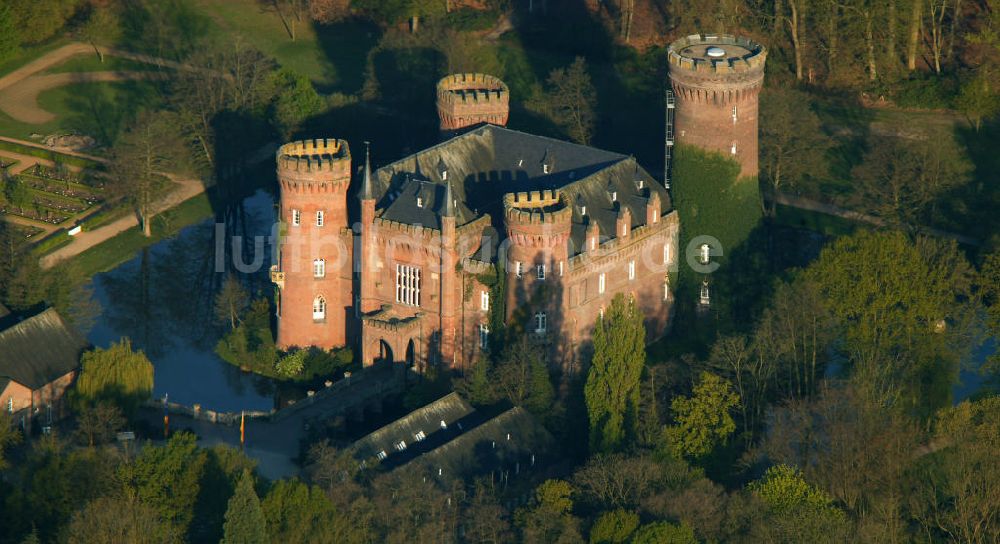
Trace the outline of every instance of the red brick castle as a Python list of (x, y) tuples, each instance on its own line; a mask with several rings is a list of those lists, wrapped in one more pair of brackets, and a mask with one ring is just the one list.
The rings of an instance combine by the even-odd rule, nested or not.
[[(463, 370), (488, 346), (492, 312), (502, 308), (506, 324), (520, 327), (566, 371), (580, 370), (596, 320), (618, 292), (632, 296), (644, 314), (649, 341), (666, 332), (673, 301), (668, 273), (682, 256), (677, 248), (679, 223), (667, 190), (630, 156), (507, 129), (509, 93), (502, 81), (480, 73), (447, 76), (438, 84), (439, 127), (448, 140), (372, 171), (368, 155), (349, 195), (352, 156), (346, 140), (293, 141), (277, 151), (281, 221), (285, 223), (278, 264), (272, 267), (272, 278), (278, 286), (278, 346), (355, 347), (366, 366), (380, 359), (417, 365), (439, 364)], [(756, 170), (756, 94), (743, 122), (734, 121), (746, 143), (744, 168)], [(716, 150), (724, 145), (695, 137), (701, 114), (678, 112), (678, 125), (686, 118), (690, 142)], [(348, 225), (348, 207), (359, 211), (357, 224)], [(672, 81), (679, 86), (671, 56)]]

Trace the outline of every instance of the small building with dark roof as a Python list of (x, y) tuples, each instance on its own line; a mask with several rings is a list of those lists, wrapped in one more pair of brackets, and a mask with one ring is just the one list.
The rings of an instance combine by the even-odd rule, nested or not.
[(466, 479), (495, 472), (509, 476), (527, 475), (536, 469), (540, 470), (552, 447), (553, 437), (528, 413), (517, 406), (492, 417), (475, 410), (457, 394), (453, 392), (375, 431), (353, 443), (348, 450), (352, 456), (364, 469), (385, 471), (416, 470), (445, 479)]
[[(286, 144), (278, 157), (282, 220), (288, 224), (272, 276), (278, 287), (278, 344), (282, 347), (316, 345), (327, 348), (353, 343), (366, 366), (380, 359), (414, 365), (440, 364), (464, 371), (488, 347), (492, 309), (503, 308), (505, 321), (527, 331), (552, 364), (572, 373), (582, 371), (594, 326), (615, 294), (630, 296), (645, 317), (648, 342), (665, 334), (673, 303), (668, 272), (676, 266), (679, 222), (667, 190), (631, 156), (484, 123), (445, 141), (373, 170), (367, 158), (362, 173), (347, 190), (346, 144), (338, 146), (340, 156), (326, 153), (330, 140)], [(350, 226), (346, 209), (360, 208), (360, 221)]]
[(0, 331), (0, 406), (9, 413), (13, 414), (25, 428), (35, 419), (40, 417), (48, 423), (62, 414), (62, 402), (65, 391), (73, 382), (78, 372), (80, 357), (88, 345), (87, 341), (54, 310), (50, 308), (36, 315), (23, 320)]

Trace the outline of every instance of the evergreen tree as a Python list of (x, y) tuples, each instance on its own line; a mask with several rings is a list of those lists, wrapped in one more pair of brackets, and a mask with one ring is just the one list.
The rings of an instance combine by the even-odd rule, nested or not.
[(645, 332), (642, 315), (632, 299), (619, 294), (613, 300), (604, 317), (598, 320), (593, 335), (593, 357), (584, 390), (590, 425), (590, 443), (592, 451), (614, 451), (622, 448), (628, 438), (634, 434), (638, 412), (640, 383), (646, 357), (645, 346)]
[(243, 474), (230, 501), (225, 515), (224, 534), (222, 544), (264, 544), (268, 542), (266, 523), (259, 499), (254, 489), (253, 478), (249, 470), (244, 470)]

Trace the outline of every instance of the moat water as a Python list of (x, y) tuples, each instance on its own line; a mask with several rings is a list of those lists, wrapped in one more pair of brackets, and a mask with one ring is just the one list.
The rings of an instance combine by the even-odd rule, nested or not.
[[(169, 396), (170, 401), (219, 411), (268, 410), (274, 406), (279, 387), (271, 380), (243, 372), (217, 356), (213, 350), (225, 331), (214, 310), (214, 299), (227, 273), (216, 271), (217, 230), (226, 233), (226, 247), (231, 247), (231, 235), (241, 235), (253, 249), (253, 236), (267, 236), (273, 223), (273, 198), (262, 191), (225, 211), (224, 229), (217, 229), (215, 218), (186, 228), (176, 236), (153, 245), (111, 271), (97, 275), (92, 279), (93, 299), (101, 308), (87, 337), (96, 347), (106, 347), (123, 337), (131, 338), (134, 347), (143, 350), (154, 365), (154, 399)], [(268, 296), (267, 270), (270, 263), (269, 248), (265, 243), (262, 270), (243, 276), (256, 296)], [(231, 256), (223, 260), (225, 268), (230, 268)], [(244, 261), (253, 260), (248, 252)]]

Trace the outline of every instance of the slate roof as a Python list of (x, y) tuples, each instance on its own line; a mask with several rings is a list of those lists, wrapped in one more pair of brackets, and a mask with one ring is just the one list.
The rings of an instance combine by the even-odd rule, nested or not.
[[(633, 227), (645, 221), (645, 205), (652, 192), (658, 193), (664, 213), (672, 208), (668, 193), (633, 157), (590, 147), (491, 125), (485, 125), (380, 168), (372, 179), (381, 217), (395, 222), (440, 228), (440, 215), (443, 210), (445, 184), (440, 171), (445, 168), (456, 202), (456, 225), (461, 226), (488, 212), (495, 220), (503, 217), (502, 198), (505, 193), (559, 188), (570, 197), (570, 202), (579, 202), (587, 206), (587, 217), (581, 216), (579, 206), (574, 207), (571, 240), (574, 248), (583, 249), (585, 225), (590, 221), (596, 221), (603, 236), (614, 236), (619, 209), (624, 206), (630, 209)], [(609, 187), (617, 191), (618, 202), (612, 202)]]
[[(459, 430), (460, 423), (474, 413), (474, 409), (456, 393), (453, 392), (375, 431), (355, 442), (351, 447), (354, 458), (360, 461), (369, 461), (376, 459), (380, 451), (385, 451), (387, 461), (408, 450), (419, 450), (447, 439), (444, 435), (450, 435)], [(396, 447), (402, 440), (407, 444), (402, 453)], [(423, 437), (418, 439), (417, 434), (423, 432)]]
[(528, 472), (537, 465), (541, 465), (553, 443), (553, 438), (530, 414), (520, 407), (514, 407), (455, 437), (451, 440), (425, 453), (413, 457), (410, 462), (401, 465), (396, 469), (423, 469), (446, 478), (466, 478), (487, 473), (493, 470), (502, 469), (510, 471)]
[(38, 389), (78, 367), (81, 353), (88, 345), (87, 341), (63, 320), (55, 310), (50, 308), (30, 318), (24, 320), (0, 332), (0, 377), (8, 378), (34, 390)]

